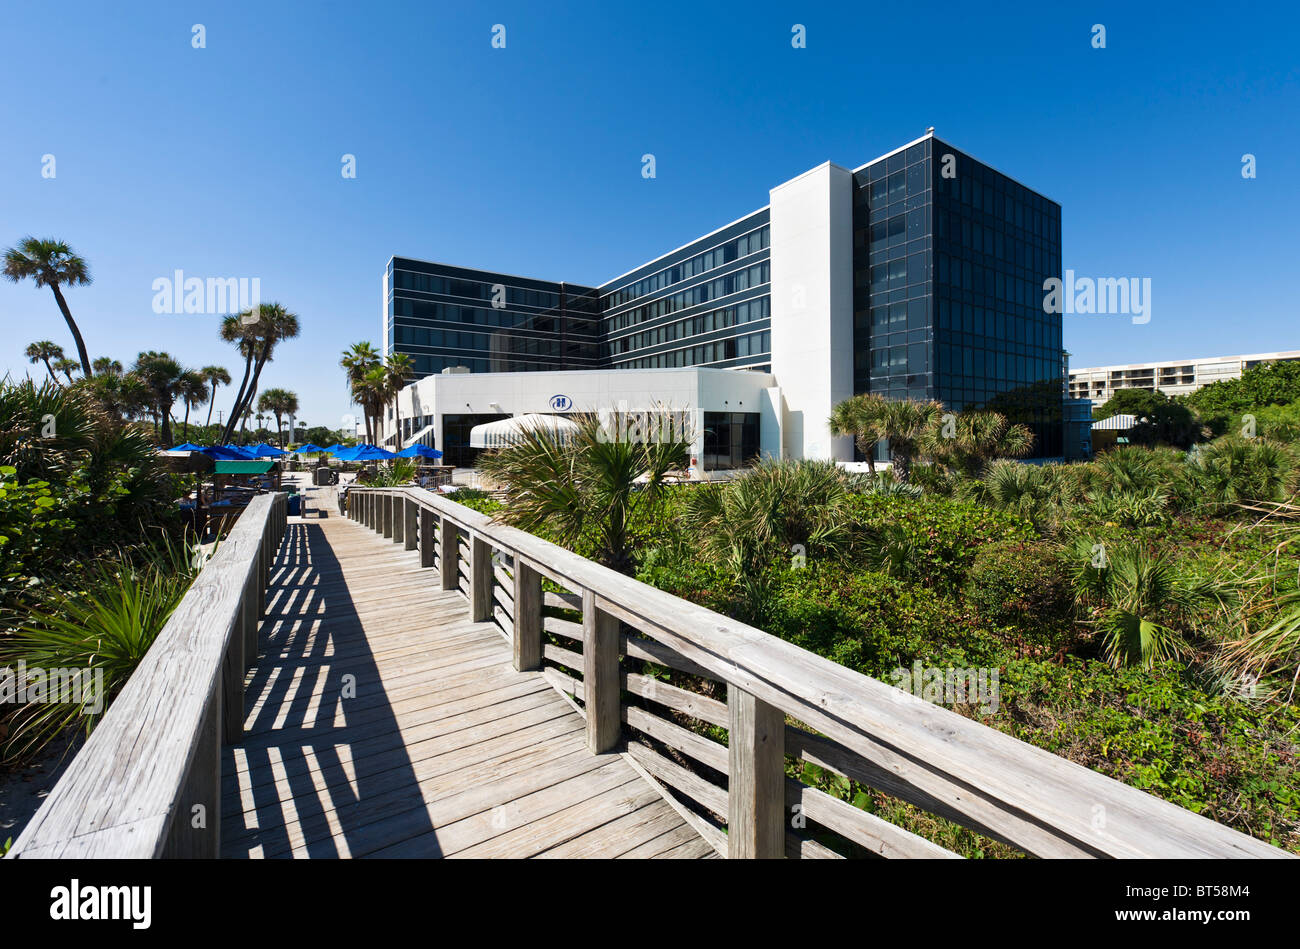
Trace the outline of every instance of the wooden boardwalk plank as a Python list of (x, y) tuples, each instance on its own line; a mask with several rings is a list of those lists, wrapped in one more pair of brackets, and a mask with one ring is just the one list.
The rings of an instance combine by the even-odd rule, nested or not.
[(268, 587), (268, 609), (260, 627), (258, 662), (248, 677), (244, 741), (223, 750), (222, 851), (226, 857), (524, 857), (705, 857), (714, 851), (622, 756), (587, 752), (584, 720), (538, 672), (515, 672), (510, 646), (493, 623), (469, 621), (469, 604), (459, 592), (441, 590), (436, 570), (420, 567), (418, 555), (343, 517), (321, 519), (292, 518)]

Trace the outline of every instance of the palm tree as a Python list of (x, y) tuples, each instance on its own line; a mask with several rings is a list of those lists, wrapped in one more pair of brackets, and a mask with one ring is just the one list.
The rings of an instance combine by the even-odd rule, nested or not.
[(371, 434), (372, 444), (377, 444), (379, 439), (383, 410), (391, 396), (391, 381), (386, 368), (378, 364), (368, 370), (363, 377), (358, 388), (359, 395), (358, 400), (362, 406), (364, 414), (369, 421), (368, 428)]
[(79, 363), (75, 360), (64, 357), (57, 360), (54, 365), (55, 369), (64, 373), (70, 385), (74, 382), (73, 373), (81, 368)]
[(1032, 449), (1035, 438), (1032, 430), (1022, 424), (1011, 425), (1006, 417), (999, 412), (967, 410), (954, 415), (950, 432), (941, 424), (931, 429), (920, 446), (925, 453), (970, 477), (976, 477), (996, 458), (1019, 458), (1028, 455)]
[(239, 352), (245, 361), (243, 375), (229, 419), (218, 442), (223, 443), (228, 442), (235, 425), (239, 424), (244, 396), (251, 376), (257, 338), (255, 321), (244, 322), (243, 314), (234, 314), (223, 317), (218, 334), (222, 340), (236, 345)]
[(351, 397), (362, 408), (367, 441), (373, 443), (368, 403), (363, 400), (363, 381), (367, 373), (381, 363), (381, 357), (369, 342), (357, 342), (343, 352), (339, 365), (345, 370)]
[(123, 372), (123, 365), (118, 361), (109, 357), (100, 357), (94, 360), (93, 367), (95, 376), (104, 375), (121, 376)]
[(209, 427), (211, 423), (211, 416), (216, 398), (216, 390), (219, 385), (230, 386), (231, 378), (228, 371), (223, 367), (211, 365), (205, 367), (199, 371), (202, 378), (210, 387), (208, 402), (209, 408), (205, 427)]
[(51, 362), (64, 358), (64, 352), (62, 347), (48, 340), (42, 340), (28, 345), (25, 354), (31, 363), (43, 362), (46, 367), (51, 379), (57, 383), (57, 377)]
[(875, 452), (877, 443), (885, 436), (884, 423), (888, 400), (876, 393), (862, 393), (838, 403), (834, 408), (828, 422), (832, 435), (854, 437), (856, 446), (866, 459), (872, 476), (876, 475)]
[(943, 406), (940, 402), (904, 399), (886, 402), (881, 423), (884, 437), (888, 440), (893, 467), (900, 482), (907, 482), (913, 460), (917, 455), (928, 434), (938, 423), (943, 413)]
[(137, 375), (148, 390), (151, 410), (160, 429), (160, 440), (164, 448), (169, 448), (173, 443), (170, 412), (173, 404), (180, 395), (185, 371), (178, 361), (165, 352), (148, 351), (139, 354), (131, 372)]
[(251, 405), (257, 392), (260, 375), (266, 363), (270, 361), (278, 342), (298, 336), (299, 318), (280, 303), (263, 303), (235, 317), (237, 329), (226, 329), (231, 317), (224, 318), (221, 331), (223, 339), (239, 342), (241, 354), (247, 355), (245, 375), (225, 436), (233, 432), (239, 413)]
[(66, 243), (53, 239), (39, 239), (29, 236), (5, 251), (4, 275), (16, 283), (27, 278), (33, 279), (38, 287), (49, 285), (76, 344), (83, 373), (86, 377), (92, 376), (93, 371), (83, 338), (63, 295), (61, 286), (87, 285), (92, 282), (88, 265), (84, 259), (76, 255)]
[(185, 406), (185, 413), (183, 425), (183, 439), (188, 442), (188, 418), (192, 408), (208, 402), (210, 397), (206, 379), (200, 371), (189, 370), (184, 373), (179, 384), (179, 395)]
[(408, 355), (401, 353), (392, 353), (388, 357), (385, 369), (387, 377), (389, 393), (393, 402), (396, 418), (396, 443), (393, 450), (402, 450), (400, 404), (400, 394), (405, 384), (406, 380), (414, 374), (414, 363)]
[(614, 569), (629, 573), (632, 568), (631, 529), (639, 514), (660, 501), (668, 472), (686, 466), (689, 443), (607, 437), (611, 423), (616, 431), (627, 431), (617, 416), (603, 424), (596, 415), (568, 416), (579, 428), (569, 436), (541, 428), (525, 429), (516, 443), (479, 458), (479, 468), (488, 478), (504, 486), (505, 503), (498, 516), (503, 522), (532, 532), (543, 528), (561, 544), (578, 549)]
[(285, 441), (282, 424), (283, 416), (295, 414), (299, 409), (299, 403), (296, 394), (283, 388), (271, 388), (259, 395), (257, 407), (259, 412), (268, 412), (273, 415), (277, 424), (277, 435), (282, 449), (285, 445)]

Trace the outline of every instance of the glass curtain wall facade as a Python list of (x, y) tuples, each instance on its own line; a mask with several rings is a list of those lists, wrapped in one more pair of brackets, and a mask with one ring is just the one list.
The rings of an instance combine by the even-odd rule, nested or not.
[(464, 366), (475, 372), (505, 372), (601, 368), (601, 329), (599, 302), (595, 289), (400, 258), (390, 260), (387, 337), (388, 351), (404, 352), (414, 360), (417, 378), (454, 366)]
[(767, 371), (770, 367), (770, 230), (766, 208), (602, 286), (599, 293), (604, 322), (604, 357), (609, 368), (668, 368), (706, 365), (716, 368), (740, 368)]
[(935, 399), (953, 410), (988, 408), (1031, 427), (1037, 436), (1033, 455), (1050, 457), (1062, 454), (1062, 408), (1061, 315), (1043, 311), (1044, 280), (1061, 276), (1060, 206), (932, 136), (855, 172), (854, 242), (855, 350), (854, 391), (877, 391), (891, 398)]

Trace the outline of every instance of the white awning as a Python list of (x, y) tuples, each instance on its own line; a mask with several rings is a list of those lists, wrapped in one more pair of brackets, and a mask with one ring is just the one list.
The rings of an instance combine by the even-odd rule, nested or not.
[(577, 424), (570, 420), (559, 416), (540, 414), (524, 414), (510, 418), (474, 426), (470, 432), (470, 447), (485, 449), (498, 448), (517, 443), (525, 432), (540, 431), (553, 433), (565, 439), (579, 430)]
[(1096, 431), (1106, 431), (1110, 430), (1121, 431), (1126, 431), (1135, 427), (1138, 420), (1136, 416), (1129, 414), (1117, 414), (1104, 420), (1094, 422), (1091, 427)]

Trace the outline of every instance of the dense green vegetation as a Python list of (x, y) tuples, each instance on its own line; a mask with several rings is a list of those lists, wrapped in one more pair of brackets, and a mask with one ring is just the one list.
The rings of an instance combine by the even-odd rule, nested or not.
[[(1088, 463), (1038, 466), (994, 459), (975, 469), (967, 454), (926, 451), (933, 433), (918, 433), (907, 485), (891, 474), (849, 475), (829, 464), (765, 462), (731, 483), (663, 488), (647, 498), (628, 523), (633, 571), (643, 581), (741, 619), (870, 676), (889, 681), (896, 669), (922, 666), (997, 670), (1000, 695), (996, 712), (960, 703), (955, 711), (1294, 852), (1300, 852), (1300, 792), (1296, 791), (1300, 711), (1295, 703), (1300, 650), (1298, 453), (1289, 441), (1231, 435), (1186, 450), (1126, 446)], [(790, 762), (790, 773), (968, 856), (1014, 854), (1012, 849), (821, 770)], [(595, 533), (559, 530), (542, 502), (530, 514), (529, 529), (590, 555), (598, 550)], [(605, 507), (556, 490), (550, 494), (598, 521)], [(462, 492), (457, 499), (490, 513), (500, 506), (482, 495)], [(678, 685), (699, 687), (683, 675), (664, 672)]]
[[(90, 392), (47, 382), (0, 383), (0, 602), (0, 667), (102, 669), (108, 699), (119, 689), (189, 583), (194, 562), (181, 534), (175, 503), (180, 479), (168, 472), (148, 430), (105, 411)], [(90, 727), (97, 718), (78, 704), (11, 704), (0, 705), (0, 763), (17, 764), (30, 757), (67, 725)]]

